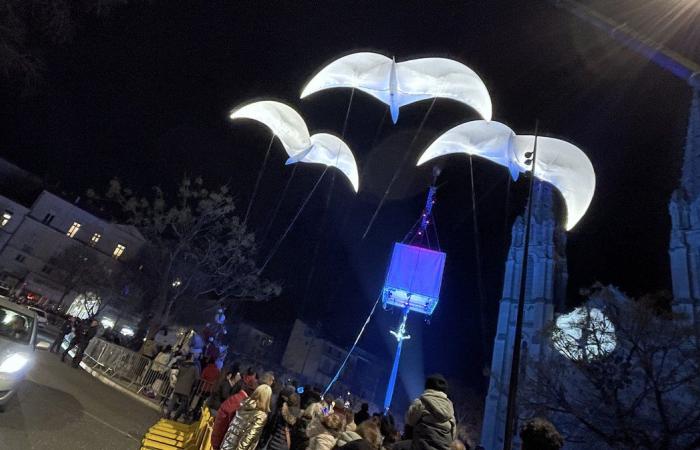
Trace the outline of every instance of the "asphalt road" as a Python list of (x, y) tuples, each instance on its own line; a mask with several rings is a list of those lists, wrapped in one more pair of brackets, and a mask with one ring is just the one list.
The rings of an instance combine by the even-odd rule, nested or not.
[(62, 364), (59, 357), (46, 351), (37, 351), (35, 364), (14, 398), (0, 415), (0, 449), (15, 450), (45, 449), (58, 450), (100, 449), (109, 450), (138, 449), (143, 434), (158, 418), (157, 412), (104, 384), (81, 369), (72, 369), (68, 361)]

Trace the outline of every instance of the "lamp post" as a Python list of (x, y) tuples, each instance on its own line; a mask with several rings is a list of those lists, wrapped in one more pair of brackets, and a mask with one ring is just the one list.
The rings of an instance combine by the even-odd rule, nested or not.
[(517, 307), (516, 320), (510, 375), (508, 385), (508, 393), (506, 414), (504, 443), (503, 450), (512, 450), (514, 430), (516, 420), (517, 406), (517, 397), (520, 366), (522, 331), (527, 274), (527, 266), (529, 254), (529, 248), (531, 221), (533, 206), (533, 192), (535, 177), (536, 159), (538, 132), (538, 122), (536, 122), (534, 143), (532, 152), (525, 152), (526, 159), (525, 163), (531, 166), (531, 174), (529, 186), (528, 201), (528, 209), (526, 218), (523, 255), (519, 292)]

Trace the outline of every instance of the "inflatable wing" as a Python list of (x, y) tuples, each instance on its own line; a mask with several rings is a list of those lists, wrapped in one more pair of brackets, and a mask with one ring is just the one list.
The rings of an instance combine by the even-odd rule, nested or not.
[(262, 123), (268, 127), (272, 132), (281, 142), (290, 157), (309, 149), (311, 143), (308, 129), (302, 117), (291, 107), (283, 103), (275, 101), (257, 101), (234, 110), (229, 117), (234, 120), (239, 119), (251, 119)]
[(397, 63), (397, 76), (400, 107), (417, 101), (437, 97), (448, 98), (466, 104), (478, 112), (480, 116), (486, 120), (492, 120), (492, 105), (489, 93), (484, 83), (476, 73), (466, 66), (454, 60), (442, 58), (424, 58)]
[(393, 122), (397, 123), (400, 107), (419, 101), (438, 97), (449, 98), (465, 104), (473, 108), (486, 120), (491, 120), (492, 106), (488, 92), (483, 82), (476, 73), (464, 65), (453, 60), (442, 58), (427, 58), (397, 63), (392, 59), (380, 54), (368, 52), (361, 52), (342, 57), (328, 64), (313, 77), (302, 91), (301, 99), (321, 90), (341, 87), (357, 89), (369, 94), (389, 106)]
[(317, 163), (335, 167), (342, 172), (348, 178), (357, 193), (359, 189), (359, 177), (357, 165), (352, 152), (345, 142), (333, 135), (325, 133), (319, 133), (311, 136), (312, 147), (309, 150), (288, 159), (286, 164), (290, 164), (298, 162), (307, 163)]
[(461, 153), (482, 157), (505, 167), (509, 169), (513, 180), (517, 180), (519, 173), (522, 169), (515, 159), (511, 143), (516, 135), (510, 128), (503, 124), (495, 121), (489, 122), (482, 120), (477, 120), (461, 124), (449, 130), (437, 138), (424, 152), (419, 159), (417, 165), (421, 165), (434, 158), (448, 154)]
[[(539, 179), (550, 183), (561, 193), (565, 200), (567, 210), (566, 229), (571, 230), (585, 214), (593, 198), (596, 183), (594, 169), (589, 159), (584, 152), (574, 145), (560, 139), (538, 136), (535, 175)], [(535, 136), (522, 135), (515, 138), (513, 146), (518, 163), (524, 172), (532, 169), (525, 162), (525, 153), (533, 150)]]

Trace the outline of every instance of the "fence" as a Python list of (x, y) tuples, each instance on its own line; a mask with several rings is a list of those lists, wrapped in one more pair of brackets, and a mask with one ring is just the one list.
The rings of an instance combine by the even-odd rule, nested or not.
[[(83, 363), (93, 370), (135, 393), (140, 394), (151, 399), (156, 403), (162, 405), (169, 399), (172, 393), (177, 370), (167, 365), (160, 364), (136, 352), (98, 338), (93, 338), (88, 345), (83, 356)], [(202, 399), (208, 396), (212, 389), (212, 384), (200, 378), (192, 388), (190, 410), (194, 410), (199, 404)], [(66, 342), (70, 341), (69, 337), (66, 337)], [(64, 349), (68, 344), (64, 342)]]

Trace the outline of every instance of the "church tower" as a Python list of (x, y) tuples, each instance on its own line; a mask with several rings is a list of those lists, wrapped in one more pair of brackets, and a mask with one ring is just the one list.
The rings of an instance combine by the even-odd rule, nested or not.
[(700, 326), (700, 77), (697, 73), (691, 80), (693, 92), (683, 163), (681, 185), (674, 191), (669, 206), (672, 224), (669, 248), (674, 301), (673, 308), (675, 312), (685, 314), (695, 325)]
[[(537, 181), (534, 186), (533, 199), (534, 208), (532, 216), (530, 242), (527, 272), (523, 324), (522, 359), (538, 359), (546, 347), (542, 339), (542, 330), (554, 319), (554, 312), (564, 306), (566, 286), (568, 276), (565, 252), (566, 236), (555, 209), (555, 194), (551, 185)], [(503, 447), (508, 385), (511, 367), (511, 360), (523, 257), (526, 213), (517, 218), (512, 229), (512, 240), (505, 267), (502, 298), (500, 302), (497, 331), (494, 341), (489, 387), (486, 400), (481, 440), (486, 450), (497, 450)]]

